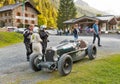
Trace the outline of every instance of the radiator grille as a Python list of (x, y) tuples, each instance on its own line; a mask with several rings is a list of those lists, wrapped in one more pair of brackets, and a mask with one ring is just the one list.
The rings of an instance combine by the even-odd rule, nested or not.
[(53, 62), (55, 60), (53, 58), (55, 54), (55, 51), (51, 50), (47, 50), (46, 52), (45, 59), (46, 57), (46, 61)]

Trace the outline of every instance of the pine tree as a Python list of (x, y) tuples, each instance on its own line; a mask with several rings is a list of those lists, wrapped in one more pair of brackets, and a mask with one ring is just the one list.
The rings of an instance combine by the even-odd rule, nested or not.
[(9, 1), (7, 0), (5, 0), (3, 4), (5, 5), (9, 5)]
[(0, 7), (2, 7), (4, 2), (3, 0), (0, 0)]
[(77, 13), (76, 12), (76, 8), (74, 4), (74, 1), (72, 0), (60, 0), (60, 5), (58, 11), (57, 25), (59, 29), (63, 29), (64, 28), (63, 24), (64, 26), (63, 22), (70, 19), (75, 18)]

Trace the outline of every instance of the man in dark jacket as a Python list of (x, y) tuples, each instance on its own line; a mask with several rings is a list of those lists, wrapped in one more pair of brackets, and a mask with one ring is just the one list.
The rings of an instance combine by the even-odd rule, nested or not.
[(24, 38), (24, 42), (26, 49), (27, 61), (29, 61), (29, 57), (32, 52), (32, 45), (30, 41), (30, 40), (34, 26), (32, 25), (30, 25), (29, 28), (25, 29), (23, 33)]
[(46, 32), (45, 31), (46, 26), (42, 25), (41, 27), (40, 25), (40, 30), (39, 34), (42, 40), (42, 44), (41, 42), (42, 46), (42, 49), (43, 47), (42, 52), (44, 55), (47, 47), (48, 37), (48, 33)]

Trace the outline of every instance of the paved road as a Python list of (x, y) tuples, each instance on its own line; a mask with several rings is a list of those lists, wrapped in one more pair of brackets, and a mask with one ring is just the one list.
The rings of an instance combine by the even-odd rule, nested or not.
[[(24, 44), (23, 43), (19, 43), (21, 44), (18, 44), (10, 46), (4, 48), (0, 48), (0, 84), (6, 84), (8, 82), (14, 83), (16, 81), (21, 81), (20, 84), (25, 84), (32, 83), (30, 84), (34, 83), (32, 84), (36, 83), (34, 82), (40, 80), (45, 80), (51, 77), (52, 75), (53, 74), (42, 72), (43, 73), (39, 72), (36, 73), (31, 70), (29, 66), (29, 62), (26, 61), (25, 50)], [(120, 49), (120, 35), (102, 35), (101, 38), (101, 44), (103, 45), (102, 47), (98, 47), (98, 58), (103, 57), (101, 56), (105, 55), (107, 56), (108, 54), (119, 53)], [(59, 42), (65, 39), (73, 39), (73, 36), (50, 36), (49, 38), (50, 42), (48, 43), (48, 47), (57, 45)], [(92, 36), (80, 36), (79, 39), (82, 39), (88, 41), (89, 44), (93, 43), (92, 42)], [(8, 81), (5, 80), (7, 79)]]

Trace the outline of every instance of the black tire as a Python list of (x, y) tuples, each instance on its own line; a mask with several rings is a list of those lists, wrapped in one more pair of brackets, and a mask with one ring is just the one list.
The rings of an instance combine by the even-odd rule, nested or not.
[(72, 57), (68, 55), (64, 55), (62, 56), (61, 56), (58, 62), (58, 70), (61, 75), (64, 76), (68, 75), (71, 71), (72, 69), (72, 63), (73, 65)]
[(38, 59), (38, 55), (36, 54), (31, 54), (30, 59), (30, 66), (32, 69), (33, 70), (36, 72), (41, 70), (40, 66), (38, 69), (37, 64), (41, 62), (42, 61)]
[(89, 59), (91, 60), (96, 58), (97, 50), (96, 46), (94, 45), (89, 45), (87, 51)]

